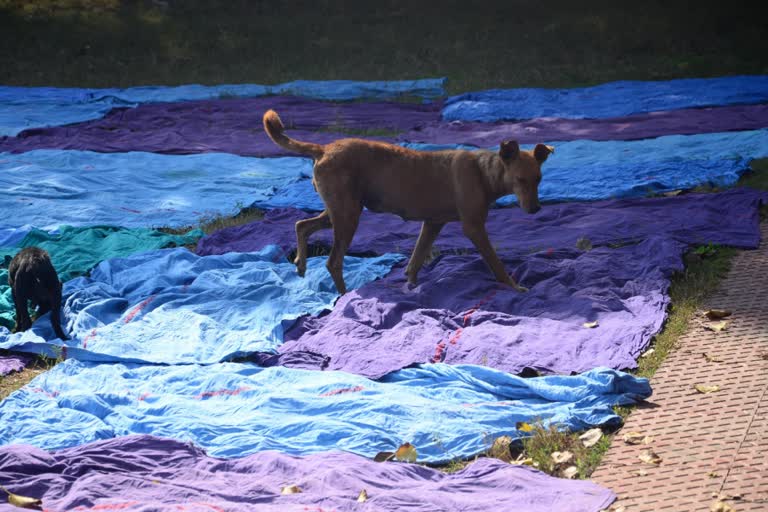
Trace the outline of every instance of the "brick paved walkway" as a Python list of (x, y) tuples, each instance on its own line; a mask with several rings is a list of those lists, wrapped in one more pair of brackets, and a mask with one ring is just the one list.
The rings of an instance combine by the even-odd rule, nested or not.
[[(613, 509), (623, 506), (627, 512), (662, 511), (709, 511), (718, 494), (741, 497), (724, 501), (738, 512), (751, 511), (768, 511), (768, 223), (762, 226), (763, 243), (758, 251), (744, 251), (735, 258), (733, 267), (716, 294), (707, 300), (707, 307), (732, 310), (727, 330), (720, 332), (709, 331), (694, 322), (652, 380), (654, 394), (646, 405), (634, 411), (614, 440), (601, 465), (591, 479), (612, 489), (620, 496)], [(640, 432), (653, 438), (649, 445), (628, 445), (621, 439), (624, 432)], [(657, 466), (642, 462), (637, 457), (650, 447), (663, 461)], [(698, 393), (693, 387), (698, 384), (717, 385), (720, 391), (707, 394)], [(706, 360), (705, 354), (722, 362)]]

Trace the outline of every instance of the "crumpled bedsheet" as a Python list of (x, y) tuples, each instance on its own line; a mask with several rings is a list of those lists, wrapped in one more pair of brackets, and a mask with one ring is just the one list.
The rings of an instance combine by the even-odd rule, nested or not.
[[(63, 327), (73, 338), (63, 342), (53, 334), (46, 314), (28, 332), (13, 334), (0, 327), (0, 348), (102, 361), (134, 361), (171, 364), (190, 363), (212, 363), (256, 352), (274, 353), (283, 336), (283, 330), (302, 314), (318, 313), (331, 307), (338, 295), (325, 266), (325, 258), (313, 258), (308, 265), (306, 278), (298, 278), (294, 266), (285, 260), (283, 251), (274, 245), (255, 253), (200, 257), (183, 248), (150, 251), (104, 261), (94, 268), (89, 277), (82, 277), (68, 281), (64, 286)], [(349, 280), (350, 288), (358, 287), (389, 272), (392, 266), (402, 259), (402, 255), (386, 254), (375, 258), (346, 258), (345, 263), (353, 273)]]
[[(567, 509), (572, 512), (597, 512), (609, 506), (616, 497), (611, 491), (586, 480), (557, 479), (529, 467), (512, 465), (495, 459), (480, 459), (451, 475), (420, 465), (391, 462), (377, 463), (356, 455), (335, 451), (300, 457), (270, 451), (230, 460), (216, 459), (191, 444), (147, 435), (136, 435), (117, 438), (53, 452), (23, 445), (0, 448), (0, 464), (4, 469), (0, 484), (18, 494), (42, 498), (45, 509), (53, 512), (111, 510), (146, 512), (161, 510), (250, 512), (255, 511), (304, 512), (350, 512), (362, 510), (428, 512), (484, 512), (495, 509), (501, 503), (511, 503), (529, 512), (548, 512)], [(281, 488), (297, 485), (303, 492), (282, 496)], [(20, 509), (0, 501), (0, 512), (16, 512)], [(356, 500), (364, 488), (368, 497), (364, 505)]]
[(84, 362), (70, 359), (42, 374), (0, 403), (0, 445), (29, 444), (45, 449), (59, 449), (131, 434), (148, 434), (193, 442), (215, 456), (238, 458), (269, 449), (298, 456), (338, 449), (371, 458), (381, 451), (392, 451), (406, 441), (416, 446), (420, 462), (441, 463), (482, 453), (496, 436), (508, 435), (516, 439), (526, 435), (516, 429), (516, 422), (552, 424), (575, 431), (602, 425), (617, 427), (621, 420), (612, 406), (635, 404), (651, 395), (648, 380), (601, 367), (577, 376), (554, 376), (526, 379), (479, 366), (432, 365), (400, 371), (379, 382), (343, 372), (316, 372), (279, 367), (263, 368), (247, 363), (222, 363), (210, 365), (147, 365)]

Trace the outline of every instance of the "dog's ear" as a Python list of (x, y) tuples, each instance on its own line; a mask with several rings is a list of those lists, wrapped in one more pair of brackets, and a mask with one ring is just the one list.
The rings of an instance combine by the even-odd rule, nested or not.
[(543, 163), (548, 157), (551, 153), (555, 153), (554, 152), (555, 147), (542, 144), (537, 144), (534, 150), (534, 157), (538, 162)]
[(500, 145), (499, 154), (503, 160), (512, 160), (518, 157), (520, 150), (519, 145), (517, 141), (502, 141)]

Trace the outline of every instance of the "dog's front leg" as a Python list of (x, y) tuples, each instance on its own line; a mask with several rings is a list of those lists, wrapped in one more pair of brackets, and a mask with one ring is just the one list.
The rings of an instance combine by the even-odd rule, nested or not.
[(528, 289), (518, 284), (506, 271), (502, 262), (497, 255), (491, 244), (486, 231), (484, 222), (462, 220), (462, 229), (464, 234), (471, 240), (478, 250), (486, 263), (494, 274), (497, 280), (500, 282), (508, 284), (518, 291), (527, 293)]
[(413, 285), (417, 284), (417, 275), (431, 249), (434, 242), (445, 223), (433, 223), (425, 221), (422, 225), (420, 234), (406, 269), (407, 278), (409, 283)]

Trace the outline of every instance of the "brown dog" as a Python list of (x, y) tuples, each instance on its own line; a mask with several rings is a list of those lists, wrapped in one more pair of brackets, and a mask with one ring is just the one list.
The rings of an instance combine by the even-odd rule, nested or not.
[(501, 142), (500, 152), (454, 150), (430, 152), (419, 152), (395, 145), (358, 139), (343, 139), (324, 145), (297, 141), (286, 136), (282, 122), (276, 112), (269, 110), (263, 116), (264, 130), (276, 144), (291, 151), (310, 156), (314, 159), (313, 184), (327, 208), (319, 216), (296, 222), (297, 252), (294, 262), (301, 277), (305, 274), (308, 236), (319, 230), (333, 227), (333, 244), (327, 267), (339, 292), (346, 293), (343, 275), (343, 258), (352, 241), (363, 206), (374, 212), (391, 212), (406, 220), (423, 220), (420, 234), (406, 269), (408, 281), (415, 285), (417, 274), (445, 222), (460, 221), (465, 235), (473, 242), (498, 281), (508, 284), (519, 291), (528, 291), (508, 275), (490, 242), (485, 227), (489, 206), (495, 200), (505, 195), (515, 194), (523, 210), (531, 214), (539, 211), (538, 188), (541, 177), (541, 165), (555, 148), (538, 143), (533, 151), (521, 151), (516, 141)]

